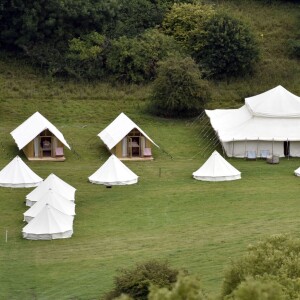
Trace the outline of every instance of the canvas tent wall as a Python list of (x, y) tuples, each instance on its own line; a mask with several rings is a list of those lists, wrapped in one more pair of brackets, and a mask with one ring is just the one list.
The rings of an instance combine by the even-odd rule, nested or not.
[(67, 215), (63, 213), (51, 206), (47, 203), (37, 216), (28, 223), (22, 230), (23, 238), (33, 240), (46, 240), (57, 239), (70, 238), (73, 233), (73, 221), (74, 217)]
[(88, 178), (91, 183), (98, 184), (102, 184), (107, 186), (120, 185), (129, 185), (134, 184), (138, 182), (138, 176), (133, 172), (114, 155), (112, 154), (104, 164), (93, 174)]
[(245, 157), (248, 151), (256, 151), (258, 158), (262, 151), (267, 151), (271, 154), (277, 155), (281, 157), (286, 156), (293, 156), (300, 157), (300, 97), (296, 96), (285, 89), (281, 86), (278, 86), (257, 96), (245, 98), (245, 105), (238, 109), (225, 109), (207, 110), (205, 111), (210, 120), (212, 126), (216, 132), (228, 157)]
[(66, 141), (62, 133), (51, 123), (43, 116), (38, 112), (36, 112), (15, 129), (11, 133), (11, 134), (20, 150), (22, 149), (24, 153), (29, 160), (33, 160), (44, 159), (61, 161), (65, 159), (63, 150), (64, 146), (70, 149), (70, 147)]
[(31, 206), (41, 199), (46, 192), (50, 189), (60, 194), (65, 198), (69, 200), (74, 202), (75, 200), (75, 195), (76, 189), (72, 186), (67, 183), (54, 174), (50, 174), (43, 182), (26, 196), (26, 204), (27, 206)]
[(196, 171), (193, 174), (194, 179), (200, 180), (203, 181), (230, 181), (234, 180), (241, 179), (241, 172), (239, 171), (229, 163), (216, 151), (214, 151), (204, 164)]
[(119, 159), (137, 158), (152, 159), (152, 152), (151, 150), (152, 144), (158, 147), (158, 145), (139, 127), (129, 118), (122, 112), (115, 120), (104, 129), (98, 135), (110, 151), (111, 153), (116, 155)]
[(39, 185), (43, 180), (43, 179), (33, 172), (22, 160), (19, 156), (17, 156), (0, 171), (0, 186), (4, 187), (19, 188), (26, 188), (35, 187)]

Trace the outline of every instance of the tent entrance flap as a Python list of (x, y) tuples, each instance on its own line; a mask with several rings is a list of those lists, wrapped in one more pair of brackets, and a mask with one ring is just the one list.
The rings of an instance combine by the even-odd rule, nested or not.
[(283, 145), (284, 147), (284, 156), (290, 156), (290, 141), (284, 141)]

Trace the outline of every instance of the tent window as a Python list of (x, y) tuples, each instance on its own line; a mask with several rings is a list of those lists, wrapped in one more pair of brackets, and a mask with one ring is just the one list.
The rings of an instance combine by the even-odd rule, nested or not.
[(289, 141), (285, 141), (284, 144), (284, 155), (286, 156), (290, 156), (290, 142)]

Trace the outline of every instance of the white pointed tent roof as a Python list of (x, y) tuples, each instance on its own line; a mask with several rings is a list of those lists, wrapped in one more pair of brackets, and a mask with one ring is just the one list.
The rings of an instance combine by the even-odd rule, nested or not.
[(38, 112), (36, 112), (30, 117), (26, 120), (14, 130), (11, 133), (11, 134), (15, 141), (19, 149), (22, 149), (37, 136), (44, 130), (48, 129), (51, 133), (57, 137), (66, 147), (70, 149), (70, 147), (66, 141), (62, 133), (51, 123), (43, 116)]
[(21, 188), (35, 187), (39, 185), (43, 180), (43, 179), (33, 172), (22, 160), (19, 156), (17, 156), (0, 171), (0, 186), (4, 187)]
[(204, 110), (210, 119), (211, 124), (222, 142), (241, 141), (247, 140), (282, 141), (300, 141), (300, 97), (296, 96), (285, 89), (281, 85), (277, 87), (256, 96), (245, 99), (245, 105), (238, 109), (226, 109)]
[(123, 113), (121, 113), (116, 119), (103, 130), (102, 130), (98, 135), (108, 148), (110, 150), (117, 144), (132, 130), (136, 128), (137, 129), (150, 141), (156, 146), (159, 147), (148, 135), (129, 118)]
[(48, 204), (47, 203), (37, 216), (29, 223), (22, 229), (23, 237), (27, 239), (38, 240), (45, 240), (63, 238), (68, 238), (72, 236), (73, 232), (73, 221), (74, 217), (65, 214)]
[(300, 117), (300, 97), (293, 94), (280, 85), (279, 86), (258, 95), (251, 97), (245, 99), (246, 105), (251, 113), (256, 116), (275, 117)]
[(51, 189), (56, 192), (60, 194), (65, 198), (71, 201), (75, 201), (75, 195), (76, 189), (72, 186), (67, 183), (54, 174), (52, 173), (37, 187), (26, 196), (26, 205), (28, 206), (32, 206), (35, 202), (39, 201), (48, 190)]
[(139, 177), (134, 173), (114, 155), (111, 155), (105, 163), (93, 174), (88, 178), (91, 183), (107, 185), (107, 186), (118, 185), (128, 185), (137, 183)]
[(241, 172), (240, 172), (229, 163), (216, 151), (214, 151), (210, 157), (207, 160), (198, 170), (193, 173), (193, 177), (198, 180), (207, 181), (227, 181), (241, 179)]
[(23, 214), (24, 216), (24, 220), (28, 222), (30, 221), (37, 216), (47, 203), (48, 204), (67, 215), (75, 216), (75, 206), (74, 202), (68, 200), (58, 193), (50, 189), (42, 196), (42, 198), (37, 202)]

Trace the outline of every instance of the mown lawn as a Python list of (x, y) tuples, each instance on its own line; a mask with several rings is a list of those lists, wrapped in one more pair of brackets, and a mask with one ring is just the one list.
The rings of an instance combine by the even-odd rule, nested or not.
[[(52, 172), (77, 188), (74, 233), (72, 239), (49, 241), (30, 241), (22, 239), (23, 215), (26, 209), (24, 199), (31, 189), (0, 188), (0, 299), (98, 299), (112, 288), (117, 269), (150, 259), (167, 259), (173, 267), (186, 269), (202, 278), (204, 289), (216, 296), (220, 291), (224, 270), (231, 260), (241, 256), (248, 245), (272, 234), (289, 233), (299, 237), (299, 205), (300, 179), (293, 175), (293, 171), (300, 166), (300, 158), (282, 159), (279, 165), (268, 165), (264, 160), (250, 161), (239, 159), (228, 159), (232, 164), (242, 172), (242, 180), (222, 183), (201, 182), (192, 179), (192, 173), (207, 159), (214, 147), (207, 147), (207, 138), (203, 138), (201, 122), (193, 120), (167, 120), (151, 116), (145, 112), (146, 100), (150, 86), (112, 86), (96, 83), (77, 83), (47, 78), (19, 61), (0, 55), (0, 169), (18, 154), (39, 175), (45, 179)], [(229, 81), (211, 82), (212, 100), (206, 106), (210, 108), (240, 107), (247, 96), (252, 96), (280, 84), (294, 93), (300, 95), (300, 63), (287, 55), (288, 39), (294, 38), (298, 22), (298, 4), (265, 5), (250, 1), (209, 1), (222, 6), (247, 21), (253, 30), (261, 49), (261, 60), (254, 75)], [(122, 111), (134, 120), (161, 148), (153, 150), (155, 160), (150, 162), (125, 162), (140, 177), (139, 184), (131, 186), (107, 188), (88, 183), (87, 177), (104, 163), (110, 154), (96, 135)], [(28, 162), (17, 148), (9, 133), (35, 111), (39, 111), (63, 132), (66, 139), (72, 146), (72, 151), (65, 151), (67, 160), (63, 163)], [(8, 230), (8, 243), (4, 241)]]
[[(294, 176), (292, 171), (300, 165), (300, 159), (282, 159), (279, 165), (268, 165), (264, 160), (248, 161), (237, 159), (228, 160), (242, 172), (242, 180), (222, 183), (200, 182), (192, 179), (191, 174), (204, 162), (211, 152), (211, 148), (202, 153), (200, 136), (201, 124), (190, 120), (165, 120), (149, 116), (140, 109), (141, 102), (134, 101), (128, 106), (128, 100), (69, 100), (64, 104), (58, 100), (42, 101), (38, 99), (23, 100), (1, 101), (1, 149), (0, 168), (4, 167), (16, 154), (20, 154), (31, 168), (44, 179), (53, 172), (78, 189), (76, 196), (76, 213), (73, 238), (66, 240), (44, 241), (30, 241), (22, 239), (21, 232), (23, 225), (22, 214), (26, 209), (24, 199), (30, 189), (0, 188), (0, 206), (1, 210), (0, 227), (0, 299), (97, 299), (112, 287), (113, 279), (117, 269), (150, 259), (167, 259), (173, 267), (186, 269), (202, 278), (205, 289), (216, 295), (220, 289), (224, 269), (231, 259), (241, 256), (247, 245), (271, 234), (282, 233), (299, 234), (299, 199), (300, 179)], [(107, 188), (88, 183), (87, 179), (110, 155), (96, 135), (121, 111), (129, 114), (163, 149), (154, 149), (155, 160), (150, 162), (126, 162), (128, 166), (140, 176), (139, 184), (131, 186)], [(17, 149), (9, 133), (33, 112), (36, 108), (61, 130), (72, 146), (73, 151), (66, 151), (67, 160), (63, 163), (28, 162)], [(5, 231), (8, 230), (8, 243), (5, 242)]]

